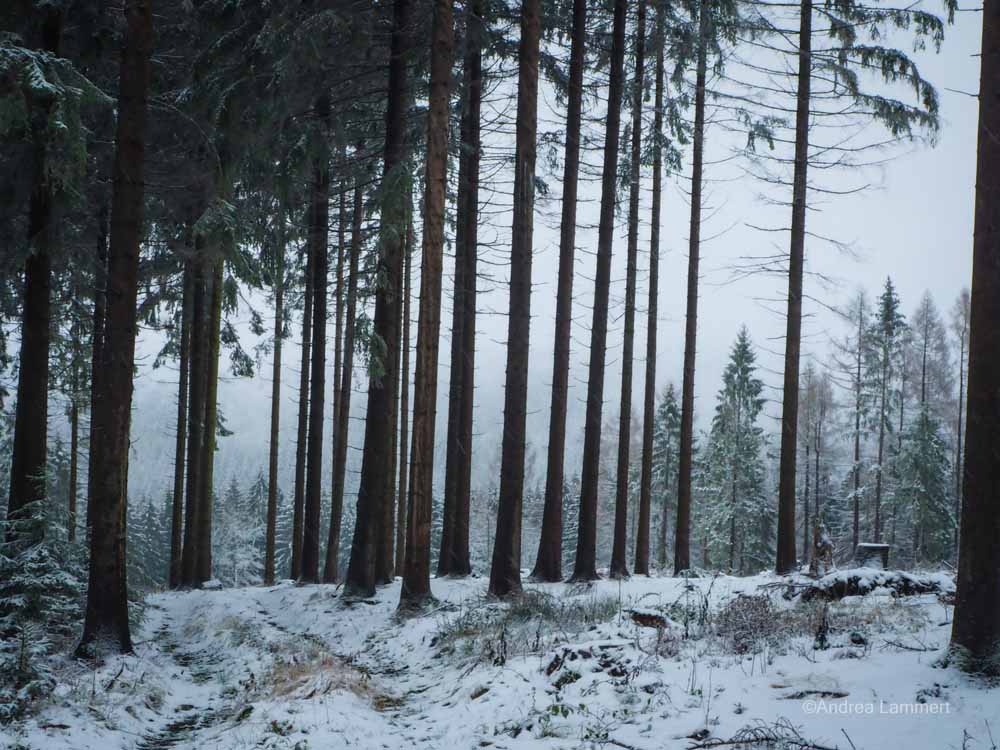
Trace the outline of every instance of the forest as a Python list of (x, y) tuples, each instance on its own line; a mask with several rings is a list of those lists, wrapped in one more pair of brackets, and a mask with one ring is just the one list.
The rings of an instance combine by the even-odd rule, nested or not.
[(9, 0), (0, 7), (0, 576), (0, 747), (21, 750), (252, 748), (789, 748), (996, 748), (1000, 735), (1000, 62), (1000, 1), (716, 0)]

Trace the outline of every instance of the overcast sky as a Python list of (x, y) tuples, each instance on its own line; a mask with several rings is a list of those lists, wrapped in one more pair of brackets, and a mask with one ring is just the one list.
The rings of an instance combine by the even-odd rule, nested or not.
[[(823, 176), (823, 186), (844, 189), (863, 183), (872, 185), (865, 192), (815, 202), (808, 218), (810, 232), (851, 244), (851, 254), (814, 239), (807, 241), (804, 355), (825, 363), (828, 340), (845, 332), (843, 324), (825, 306), (840, 305), (860, 286), (875, 295), (888, 275), (894, 279), (906, 313), (911, 313), (925, 289), (931, 291), (943, 313), (970, 279), (977, 104), (973, 97), (951, 91), (974, 92), (978, 89), (980, 13), (960, 11), (939, 55), (929, 51), (915, 55), (922, 73), (940, 89), (942, 126), (935, 145), (909, 144), (890, 151), (895, 157), (882, 167), (834, 177)], [(787, 226), (787, 209), (761, 202), (762, 184), (742, 175), (742, 166), (729, 160), (734, 139), (710, 128), (708, 138), (707, 202), (703, 244), (696, 391), (700, 423), (710, 414), (728, 352), (740, 326), (746, 324), (759, 348), (762, 376), (769, 385), (766, 429), (773, 431), (780, 404), (786, 280), (771, 275), (732, 280), (732, 268), (740, 257), (787, 252), (787, 234), (757, 232), (746, 225)], [(475, 483), (488, 482), (494, 472), (502, 420), (506, 327), (506, 257), (510, 216), (502, 194), (491, 195), (484, 184), (483, 202), (490, 208), (482, 223), (481, 241), (497, 243), (485, 249), (478, 321)], [(544, 473), (544, 447), (547, 433), (558, 244), (559, 186), (556, 182), (548, 199), (536, 204), (529, 402), (529, 448), (538, 452), (538, 473)], [(671, 380), (680, 385), (687, 267), (688, 204), (684, 179), (672, 179), (665, 184), (662, 224), (657, 379), (659, 387)], [(129, 475), (135, 494), (161, 494), (170, 487), (176, 369), (143, 370), (137, 384), (133, 460), (143, 468)], [(220, 405), (235, 435), (221, 441), (217, 477), (220, 484), (237, 472), (242, 482), (266, 466), (271, 363), (266, 362), (255, 380), (225, 380), (219, 388)], [(597, 184), (582, 185), (577, 252), (567, 471), (579, 473), (596, 236)], [(605, 414), (605, 421), (617, 415), (620, 386), (620, 353), (627, 197), (623, 195), (615, 246)], [(641, 420), (649, 232), (649, 174), (643, 190), (633, 415)], [(282, 422), (282, 467), (289, 484), (294, 451), (298, 348), (297, 338), (287, 349)], [(451, 297), (446, 298), (443, 315), (436, 459), (443, 461)], [(559, 129), (563, 116), (549, 90), (543, 86), (540, 130)], [(354, 417), (364, 416), (364, 377), (358, 371)], [(353, 419), (350, 445), (359, 447), (363, 437), (361, 419)], [(148, 353), (156, 349), (155, 337), (145, 335), (139, 350)], [(492, 145), (510, 144), (509, 136), (496, 135)], [(599, 154), (589, 153), (585, 161), (599, 165)], [(510, 191), (500, 178), (499, 192)]]

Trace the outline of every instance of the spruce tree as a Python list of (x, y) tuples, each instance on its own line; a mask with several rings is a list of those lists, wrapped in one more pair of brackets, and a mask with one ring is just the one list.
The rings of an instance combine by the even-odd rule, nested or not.
[(706, 516), (698, 522), (711, 559), (718, 565), (726, 565), (731, 574), (747, 574), (767, 565), (772, 551), (772, 540), (766, 531), (773, 527), (774, 510), (767, 495), (764, 455), (765, 436), (757, 422), (764, 405), (763, 382), (757, 375), (756, 356), (746, 327), (739, 332), (723, 376), (723, 385), (717, 396), (716, 410), (706, 444), (698, 483)]

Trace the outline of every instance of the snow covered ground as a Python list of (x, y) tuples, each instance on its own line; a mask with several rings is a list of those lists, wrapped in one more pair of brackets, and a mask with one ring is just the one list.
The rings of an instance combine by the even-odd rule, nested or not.
[(130, 748), (144, 750), (406, 748), (634, 748), (640, 750), (707, 746), (739, 735), (798, 737), (812, 745), (846, 750), (990, 748), (1000, 741), (1000, 688), (984, 686), (935, 663), (949, 637), (952, 608), (935, 594), (894, 598), (884, 589), (829, 604), (786, 599), (780, 579), (762, 575), (750, 578), (637, 578), (621, 583), (606, 580), (590, 586), (532, 585), (523, 601), (510, 605), (486, 601), (484, 579), (433, 581), (439, 607), (421, 617), (400, 620), (395, 613), (400, 584), (384, 587), (374, 600), (346, 605), (335, 586), (281, 586), (153, 594), (135, 638), (135, 656), (109, 658), (96, 671), (69, 660), (62, 666), (60, 687), (35, 717), (18, 727), (0, 728), (0, 747), (36, 750)]

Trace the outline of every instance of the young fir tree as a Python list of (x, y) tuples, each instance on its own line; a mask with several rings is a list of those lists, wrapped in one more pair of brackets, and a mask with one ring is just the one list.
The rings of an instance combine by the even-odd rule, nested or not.
[(218, 504), (217, 516), (213, 529), (214, 564), (218, 579), (228, 586), (238, 586), (259, 582), (262, 577), (262, 551), (265, 531), (264, 503), (266, 499), (266, 485), (258, 480), (244, 494), (233, 475)]
[(924, 403), (920, 407), (917, 417), (907, 428), (898, 460), (895, 499), (908, 514), (911, 521), (911, 555), (913, 563), (938, 562), (950, 556), (953, 539), (954, 519), (951, 506), (951, 471), (948, 446), (941, 434), (940, 424), (932, 415), (928, 404)]
[(674, 502), (677, 496), (676, 489), (680, 432), (680, 407), (678, 403), (674, 384), (670, 382), (665, 388), (656, 411), (653, 424), (652, 477), (652, 491), (653, 501), (658, 511), (658, 527), (657, 560), (660, 571), (667, 570), (668, 521), (674, 514)]
[(700, 524), (710, 559), (717, 565), (726, 565), (731, 573), (748, 573), (768, 564), (772, 550), (772, 540), (765, 530), (772, 527), (774, 512), (765, 486), (764, 432), (756, 423), (766, 400), (762, 397), (763, 383), (756, 375), (756, 356), (748, 332), (744, 326), (739, 333), (723, 376), (723, 386), (720, 390), (700, 472), (699, 481), (705, 515)]
[(894, 404), (898, 404), (899, 382), (906, 322), (900, 310), (900, 301), (891, 280), (887, 279), (873, 318), (867, 331), (866, 362), (866, 381), (875, 402), (872, 416), (874, 420), (873, 432), (877, 435), (877, 451), (873, 468), (875, 479), (872, 513), (872, 536), (874, 542), (881, 542), (885, 527), (885, 516), (883, 504), (886, 495), (888, 474), (886, 465), (890, 449), (889, 440), (895, 428)]
[(867, 334), (870, 323), (870, 304), (864, 290), (859, 290), (842, 314), (849, 331), (843, 339), (835, 342), (834, 363), (842, 378), (848, 385), (850, 410), (842, 415), (845, 421), (844, 430), (850, 441), (851, 461), (848, 472), (843, 481), (847, 506), (845, 510), (846, 519), (841, 524), (850, 536), (849, 553), (853, 553), (861, 539), (863, 505), (867, 507), (866, 501), (868, 490), (862, 449), (871, 420), (870, 413), (872, 402), (866, 376), (867, 350), (870, 340)]

